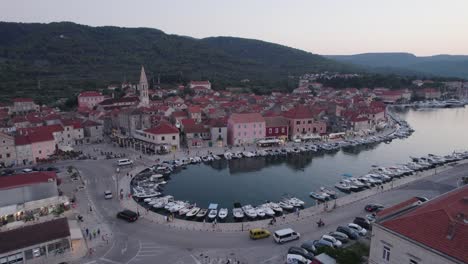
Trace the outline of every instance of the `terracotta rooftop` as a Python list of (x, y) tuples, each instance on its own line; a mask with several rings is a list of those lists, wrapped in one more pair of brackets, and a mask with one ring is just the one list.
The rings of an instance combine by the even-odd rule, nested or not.
[(4, 231), (0, 237), (0, 254), (8, 252), (25, 248), (46, 242), (70, 236), (70, 231), (67, 219), (65, 218), (61, 218), (59, 219), (53, 220), (46, 222), (27, 226), (7, 231)]
[(246, 123), (263, 122), (265, 121), (263, 117), (258, 113), (235, 113), (231, 115), (229, 119), (235, 123)]
[(144, 130), (144, 132), (152, 134), (172, 134), (179, 133), (179, 130), (175, 127), (169, 124), (165, 123), (161, 123), (161, 124), (155, 127)]
[(81, 92), (79, 95), (79, 97), (89, 97), (102, 96), (102, 94), (98, 92), (94, 91), (84, 91), (86, 92)]
[(43, 182), (47, 182), (51, 179), (56, 180), (57, 176), (55, 172), (51, 171), (52, 172), (46, 171), (39, 172), (34, 172), (21, 174), (17, 174), (13, 175), (0, 177), (0, 189), (6, 189), (15, 188), (27, 185), (35, 184)]
[(311, 110), (305, 106), (301, 105), (299, 106), (297, 106), (284, 113), (284, 115), (286, 118), (295, 119), (308, 119), (315, 118)]
[(433, 249), (467, 264), (468, 262), (468, 185), (442, 195), (419, 206), (412, 210), (397, 217), (382, 221), (380, 225), (410, 239), (427, 246)]

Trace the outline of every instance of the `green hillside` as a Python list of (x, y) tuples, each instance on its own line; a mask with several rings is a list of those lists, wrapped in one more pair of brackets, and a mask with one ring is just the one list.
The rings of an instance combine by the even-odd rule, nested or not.
[(111, 82), (120, 83), (125, 80), (136, 81), (139, 75), (139, 66), (144, 65), (150, 80), (156, 80), (159, 73), (162, 83), (173, 83), (195, 79), (210, 79), (216, 88), (221, 88), (227, 85), (238, 85), (243, 78), (251, 80), (250, 85), (265, 88), (287, 86), (287, 75), (298, 75), (306, 72), (325, 71), (351, 71), (351, 67), (314, 54), (271, 43), (255, 40), (225, 37), (201, 39), (166, 34), (159, 30), (147, 28), (93, 27), (66, 22), (43, 24), (8, 23), (0, 21), (0, 97), (4, 100), (12, 97), (27, 96), (46, 102), (57, 98), (71, 96), (83, 89), (100, 89)]

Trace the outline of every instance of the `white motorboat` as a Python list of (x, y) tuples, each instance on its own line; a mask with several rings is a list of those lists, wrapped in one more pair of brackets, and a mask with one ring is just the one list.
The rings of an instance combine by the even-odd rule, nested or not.
[(282, 207), (278, 205), (279, 204), (272, 202), (267, 203), (267, 205), (274, 211), (278, 213), (282, 213), (283, 211)]
[(224, 220), (227, 217), (228, 213), (228, 209), (226, 208), (221, 208), (218, 213), (218, 216), (220, 220)]
[(280, 201), (278, 204), (282, 209), (287, 210), (291, 210), (295, 207), (294, 206), (284, 201)]
[(208, 212), (208, 210), (206, 209), (200, 209), (196, 216), (196, 217), (200, 219), (205, 218), (205, 217)]
[(216, 160), (220, 160), (221, 158), (217, 155), (212, 154), (213, 159)]
[(208, 218), (211, 219), (215, 219), (217, 217), (218, 213), (219, 212), (215, 209), (213, 209), (209, 211)]
[(252, 218), (252, 219), (257, 217), (257, 213), (255, 209), (250, 205), (246, 205), (242, 207), (242, 209), (247, 217)]
[(242, 151), (242, 155), (248, 158), (255, 157), (255, 153), (254, 155), (253, 153), (248, 151), (244, 151), (243, 153)]
[(258, 207), (254, 208), (256, 212), (258, 217), (262, 218), (265, 217), (266, 214), (262, 207)]
[(302, 207), (304, 205), (304, 201), (301, 200), (295, 197), (291, 197), (289, 198), (285, 198), (284, 201), (294, 206), (295, 207)]
[(337, 197), (336, 192), (328, 188), (324, 187), (320, 187), (320, 190), (324, 193), (328, 194), (330, 198), (336, 199), (335, 198)]
[(234, 207), (232, 211), (233, 211), (233, 215), (235, 219), (239, 220), (244, 218), (244, 213), (241, 207), (241, 204), (239, 203), (234, 203)]
[(223, 154), (225, 159), (227, 160), (231, 160), (233, 155), (233, 154), (229, 152), (226, 152)]
[(178, 214), (182, 216), (187, 214), (194, 206), (193, 205), (189, 205), (183, 208), (178, 211)]
[(190, 217), (188, 218), (196, 216), (200, 210), (200, 208), (198, 207), (193, 207), (190, 211), (186, 213), (186, 217)]
[(266, 215), (271, 217), (275, 215), (275, 211), (270, 207), (268, 203), (266, 204), (264, 204), (260, 206)]
[(326, 197), (318, 193), (314, 192), (310, 192), (309, 195), (313, 198), (319, 201), (323, 201), (322, 202), (326, 200), (327, 200)]

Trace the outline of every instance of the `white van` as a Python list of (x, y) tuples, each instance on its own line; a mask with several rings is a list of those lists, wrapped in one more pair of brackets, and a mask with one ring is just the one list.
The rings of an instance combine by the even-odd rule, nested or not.
[(296, 232), (290, 228), (286, 228), (284, 229), (278, 230), (273, 233), (273, 237), (276, 242), (280, 244), (286, 242), (298, 239), (300, 238), (300, 234), (297, 232)]
[(133, 161), (129, 159), (120, 159), (117, 161), (117, 165), (120, 166), (132, 165), (133, 163)]

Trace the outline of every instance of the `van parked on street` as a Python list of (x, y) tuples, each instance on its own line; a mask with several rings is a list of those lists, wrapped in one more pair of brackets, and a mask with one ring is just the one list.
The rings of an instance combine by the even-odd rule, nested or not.
[(284, 229), (278, 230), (274, 232), (273, 237), (276, 242), (280, 244), (286, 242), (298, 239), (300, 238), (300, 234), (292, 229), (290, 228), (286, 228)]

